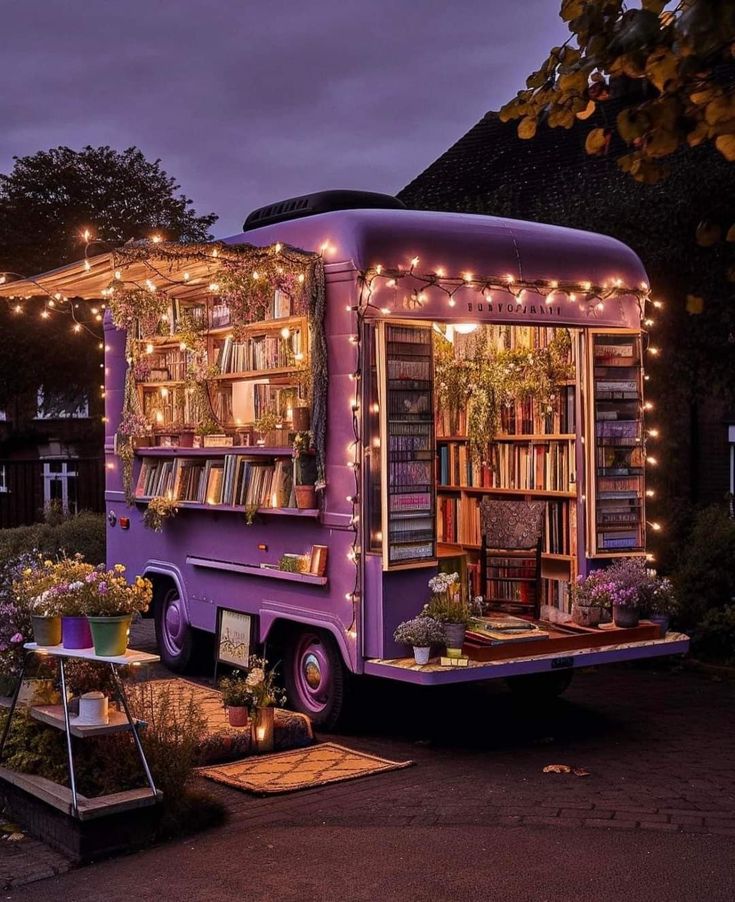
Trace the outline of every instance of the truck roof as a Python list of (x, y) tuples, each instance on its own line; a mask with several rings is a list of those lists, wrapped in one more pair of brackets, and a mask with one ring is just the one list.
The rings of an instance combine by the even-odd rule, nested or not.
[[(261, 247), (279, 242), (310, 251), (323, 251), (326, 264), (363, 270), (380, 264), (386, 268), (408, 267), (412, 259), (418, 257), (421, 272), (437, 272), (444, 269), (449, 276), (470, 272), (480, 275), (511, 276), (517, 280), (589, 281), (599, 286), (619, 280), (622, 285), (638, 290), (648, 281), (642, 262), (629, 247), (609, 236), (539, 223), (469, 214), (391, 209), (351, 209), (324, 213), (266, 226), (224, 239), (223, 244), (253, 244)], [(0, 296), (35, 295), (56, 291), (83, 298), (99, 298), (102, 289), (109, 284), (112, 253), (103, 253), (32, 278), (0, 285)], [(639, 304), (633, 295), (619, 298), (622, 303)]]

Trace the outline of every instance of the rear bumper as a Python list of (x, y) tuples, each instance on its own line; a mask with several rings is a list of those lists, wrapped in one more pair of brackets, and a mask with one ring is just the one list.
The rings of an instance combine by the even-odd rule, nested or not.
[(581, 649), (559, 654), (551, 654), (489, 662), (471, 662), (465, 667), (443, 667), (437, 662), (431, 662), (427, 665), (416, 665), (412, 659), (370, 659), (365, 662), (364, 674), (422, 685), (440, 685), (480, 681), (492, 679), (573, 669), (582, 667), (686, 653), (689, 648), (689, 637), (680, 633), (668, 633), (665, 638), (590, 649)]

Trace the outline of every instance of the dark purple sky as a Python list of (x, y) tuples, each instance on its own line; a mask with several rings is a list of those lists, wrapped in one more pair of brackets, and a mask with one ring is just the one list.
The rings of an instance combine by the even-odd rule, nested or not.
[(489, 109), (496, 109), (514, 93), (552, 45), (563, 42), (567, 31), (558, 16), (560, 0), (294, 0), (27, 0), (3, 4), (0, 63), (0, 171), (10, 171), (13, 157), (62, 144), (77, 148), (87, 144), (138, 145), (149, 158), (159, 157), (201, 212), (215, 211), (221, 216), (215, 230), (219, 236), (238, 232), (246, 212), (267, 202), (323, 188), (350, 187), (395, 193), (453, 143)]

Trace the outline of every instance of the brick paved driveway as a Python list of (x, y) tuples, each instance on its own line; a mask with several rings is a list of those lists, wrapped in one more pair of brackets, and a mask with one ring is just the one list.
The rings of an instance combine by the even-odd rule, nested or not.
[[(403, 825), (536, 825), (735, 835), (735, 684), (691, 672), (625, 665), (578, 673), (567, 694), (541, 711), (524, 710), (506, 691), (492, 685), (439, 691), (375, 683), (359, 695), (360, 723), (346, 735), (323, 737), (387, 757), (414, 759), (416, 767), (374, 778), (283, 796), (260, 799), (211, 784), (209, 788), (225, 800), (236, 821), (253, 825), (295, 825), (317, 823), (330, 826)], [(589, 770), (589, 776), (543, 774), (543, 766), (552, 763), (568, 764)]]

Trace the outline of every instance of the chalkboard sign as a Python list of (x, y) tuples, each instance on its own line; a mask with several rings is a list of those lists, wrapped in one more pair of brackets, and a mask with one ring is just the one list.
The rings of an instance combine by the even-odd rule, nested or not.
[(216, 659), (215, 666), (221, 663), (231, 665), (243, 669), (247, 669), (251, 653), (252, 641), (252, 619), (251, 615), (222, 608), (218, 608), (218, 623), (216, 647)]

